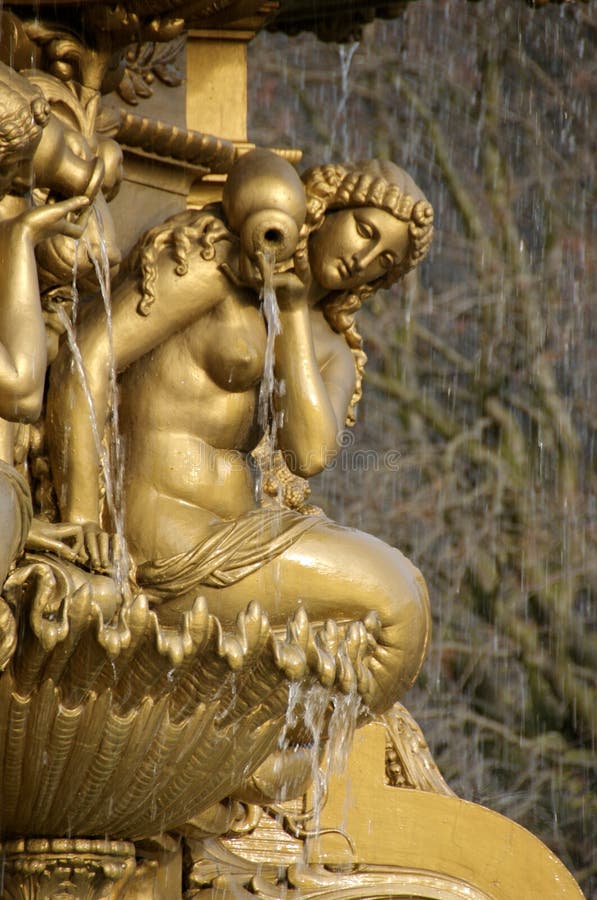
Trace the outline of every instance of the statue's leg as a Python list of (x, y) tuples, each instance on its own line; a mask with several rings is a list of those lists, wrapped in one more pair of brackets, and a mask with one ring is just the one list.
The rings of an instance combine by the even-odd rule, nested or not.
[(357, 620), (371, 622), (373, 612), (377, 615), (379, 626), (375, 631), (376, 640), (368, 659), (371, 687), (366, 699), (373, 711), (382, 711), (390, 707), (415, 680), (424, 657), (430, 633), (430, 615), (427, 591), (421, 574), (400, 551), (367, 534), (323, 521), (301, 536), (291, 548), (250, 575), (224, 588), (201, 588), (210, 608), (223, 622), (231, 624), (251, 600), (257, 600), (266, 610), (273, 626), (284, 626), (302, 603), (312, 624), (334, 618), (339, 624)]

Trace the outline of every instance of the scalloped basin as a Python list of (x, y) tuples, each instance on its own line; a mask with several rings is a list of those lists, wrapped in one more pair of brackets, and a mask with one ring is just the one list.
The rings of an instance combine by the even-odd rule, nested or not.
[(312, 679), (330, 686), (337, 677), (335, 661), (314, 634), (303, 610), (291, 624), (284, 640), (273, 633), (267, 617), (255, 602), (239, 617), (235, 633), (226, 634), (200, 597), (175, 629), (162, 626), (143, 595), (136, 595), (107, 625), (88, 585), (74, 585), (68, 567), (50, 557), (28, 557), (7, 582), (4, 595), (16, 620), (19, 638), (11, 660), (0, 680), (0, 765), (2, 798), (0, 836), (105, 836), (138, 839), (178, 827), (239, 787), (274, 750), (285, 719), (290, 679)]

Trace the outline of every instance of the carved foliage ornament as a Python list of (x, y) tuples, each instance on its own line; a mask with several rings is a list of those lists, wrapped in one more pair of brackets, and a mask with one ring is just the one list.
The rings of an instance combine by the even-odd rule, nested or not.
[(151, 97), (153, 93), (153, 84), (156, 78), (162, 83), (170, 87), (179, 87), (184, 80), (181, 65), (181, 53), (184, 46), (184, 37), (179, 37), (173, 41), (165, 43), (150, 42), (130, 45), (125, 54), (125, 67), (122, 79), (117, 88), (119, 96), (129, 105), (137, 105), (139, 101)]
[(46, 898), (57, 900), (108, 900), (114, 882), (125, 883), (135, 869), (134, 844), (104, 840), (78, 840), (61, 838), (52, 840), (40, 839), (18, 840), (5, 843), (1, 848), (3, 856), (3, 899), (8, 900), (42, 900)]

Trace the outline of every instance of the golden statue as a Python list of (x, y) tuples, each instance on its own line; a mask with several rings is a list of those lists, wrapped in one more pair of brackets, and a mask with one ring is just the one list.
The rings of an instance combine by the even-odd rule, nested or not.
[[(0, 70), (0, 256), (4, 262), (2, 269), (0, 336), (0, 509), (5, 531), (0, 548), (0, 584), (4, 582), (10, 563), (22, 550), (31, 531), (31, 506), (27, 482), (14, 467), (15, 422), (35, 422), (41, 413), (47, 360), (46, 335), (34, 250), (36, 245), (58, 234), (80, 239), (84, 228), (68, 218), (88, 205), (90, 199), (84, 196), (30, 209), (20, 195), (30, 189), (34, 168), (34, 159), (50, 117), (49, 105), (41, 93), (23, 79), (18, 79), (3, 66)], [(30, 540), (41, 539), (40, 528), (36, 526)], [(66, 527), (56, 529), (56, 538), (70, 530)]]
[[(281, 628), (302, 605), (311, 622), (362, 623), (349, 628), (348, 645), (355, 655), (363, 642), (376, 646), (369, 666), (358, 672), (360, 693), (373, 711), (384, 711), (412, 683), (421, 665), (429, 633), (428, 599), (421, 574), (398, 552), (370, 536), (341, 527), (320, 516), (258, 504), (251, 453), (263, 437), (258, 421), (258, 394), (264, 368), (267, 329), (259, 306), (259, 284), (240, 281), (239, 239), (228, 228), (220, 208), (212, 207), (180, 214), (144, 236), (127, 263), (127, 274), (113, 290), (109, 332), (102, 300), (89, 303), (81, 315), (77, 336), (101, 434), (108, 418), (110, 365), (120, 374), (120, 415), (124, 446), (125, 540), (136, 568), (136, 580), (166, 622), (185, 611), (200, 593), (225, 627), (232, 625), (251, 599), (261, 602), (273, 627)], [(366, 163), (358, 167), (328, 166), (305, 174), (307, 213), (291, 266), (273, 274), (282, 327), (275, 343), (275, 379), (286, 387), (276, 398), (278, 445), (291, 472), (306, 478), (320, 472), (339, 450), (338, 440), (360, 385), (362, 352), (352, 316), (364, 295), (397, 279), (423, 257), (431, 239), (432, 209), (407, 175), (391, 164)], [(87, 561), (100, 571), (109, 568), (110, 543), (99, 504), (99, 460), (83, 386), (65, 345), (53, 368), (48, 418), (53, 464), (63, 521), (83, 526)]]
[[(493, 894), (494, 875), (460, 847), (477, 828), (485, 850), (501, 840), (539, 863), (539, 891), (554, 877), (569, 898), (577, 896), (572, 880), (544, 848), (507, 820), (455, 798), (438, 771), (417, 725), (397, 701), (417, 677), (430, 636), (429, 600), (422, 574), (397, 550), (366, 534), (338, 525), (308, 503), (310, 478), (334, 460), (354, 419), (366, 360), (355, 315), (374, 291), (391, 285), (424, 260), (432, 239), (433, 209), (409, 176), (390, 161), (316, 166), (301, 177), (282, 155), (107, 108), (99, 95), (115, 86), (128, 42), (144, 35), (156, 43), (179, 34), (186, 21), (203, 26), (212, 6), (172, 0), (184, 19), (155, 18), (155, 4), (139, 0), (129, 8), (94, 5), (85, 11), (81, 38), (65, 26), (3, 15), (5, 63), (0, 65), (0, 582), (0, 822), (6, 898), (94, 898), (98, 900), (180, 900), (198, 897), (454, 896), (508, 900), (521, 883), (519, 862), (512, 864), (504, 891)], [(146, 210), (132, 251), (120, 245), (110, 206), (123, 180), (123, 156), (117, 138), (162, 178), (168, 166), (226, 181), (220, 198), (172, 215)], [(331, 786), (327, 806), (318, 773), (321, 758), (336, 751), (339, 723), (363, 727), (349, 766), (371, 806), (371, 829), (341, 811), (346, 788)], [(397, 796), (422, 834), (401, 836), (399, 859), (379, 834), (397, 834)]]

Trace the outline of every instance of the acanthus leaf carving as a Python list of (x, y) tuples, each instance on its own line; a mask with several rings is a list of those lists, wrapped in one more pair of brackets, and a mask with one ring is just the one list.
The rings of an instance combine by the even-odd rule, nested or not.
[(181, 67), (181, 53), (184, 46), (184, 37), (178, 37), (166, 43), (149, 42), (142, 44), (133, 44), (126, 51), (124, 58), (125, 63), (123, 76), (117, 87), (118, 94), (127, 104), (135, 106), (142, 100), (153, 96), (153, 84), (156, 78), (169, 87), (179, 87), (183, 82), (184, 78)]

